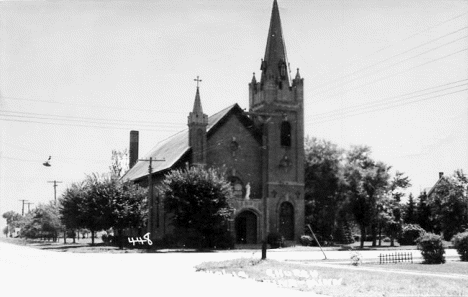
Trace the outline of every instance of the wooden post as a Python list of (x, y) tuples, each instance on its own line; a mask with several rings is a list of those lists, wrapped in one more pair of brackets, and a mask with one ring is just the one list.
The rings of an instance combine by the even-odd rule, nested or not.
[(312, 234), (314, 238), (321, 250), (324, 255), (325, 259), (323, 260), (327, 260), (327, 258), (320, 244), (311, 228), (310, 224), (307, 225)]

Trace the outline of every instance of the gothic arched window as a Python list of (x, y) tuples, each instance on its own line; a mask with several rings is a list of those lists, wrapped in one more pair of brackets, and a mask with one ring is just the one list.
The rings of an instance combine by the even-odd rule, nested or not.
[(280, 139), (281, 137), (281, 146), (291, 147), (291, 124), (287, 121), (283, 121), (281, 124)]

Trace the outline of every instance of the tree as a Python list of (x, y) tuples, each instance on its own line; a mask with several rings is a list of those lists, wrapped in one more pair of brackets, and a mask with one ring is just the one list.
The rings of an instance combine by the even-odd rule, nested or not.
[(370, 158), (370, 148), (365, 146), (354, 146), (347, 153), (347, 158), (348, 164), (346, 164), (344, 174), (347, 185), (348, 206), (356, 221), (360, 228), (361, 234), (361, 248), (363, 247), (366, 236), (366, 228), (372, 225), (376, 226), (379, 210), (378, 203), (388, 192), (389, 183), (390, 176), (389, 171), (390, 167), (381, 162), (377, 162)]
[[(83, 183), (74, 183), (69, 187), (67, 188), (59, 201), (60, 205), (59, 209), (61, 216), (61, 220), (66, 229), (72, 230), (75, 235), (78, 229), (84, 227), (84, 199), (85, 189)], [(73, 242), (75, 242), (75, 237), (73, 237)]]
[(200, 167), (193, 167), (185, 170), (174, 170), (167, 174), (160, 189), (164, 196), (164, 204), (165, 210), (173, 215), (173, 223), (177, 229), (194, 234), (205, 247), (212, 247), (216, 245), (216, 235), (226, 235), (227, 231), (227, 221), (234, 209), (229, 205), (229, 201), (233, 196), (230, 184), (222, 175), (221, 173), (214, 169), (204, 169)]
[(112, 150), (112, 155), (111, 160), (112, 162), (110, 168), (109, 166), (110, 172), (112, 177), (117, 179), (121, 177), (123, 173), (125, 173), (129, 168), (127, 159), (128, 157), (128, 152), (126, 148), (122, 151)]
[(414, 200), (413, 195), (410, 193), (407, 204), (406, 205), (404, 215), (404, 222), (407, 224), (413, 224), (417, 223), (417, 221), (416, 214), (417, 216), (416, 204)]
[(428, 203), (431, 208), (431, 221), (434, 222), (434, 228), (441, 231), (445, 240), (450, 240), (452, 236), (460, 232), (463, 232), (468, 226), (468, 202), (467, 193), (468, 179), (462, 170), (456, 170), (452, 176), (441, 178), (435, 187), (433, 192), (428, 198)]
[(84, 191), (82, 207), (82, 219), (83, 227), (90, 230), (92, 239), (92, 245), (94, 245), (95, 232), (101, 230), (110, 228), (112, 224), (112, 214), (111, 201), (116, 192), (113, 182), (113, 179), (105, 175), (100, 175), (95, 173), (95, 174), (88, 175), (84, 182), (85, 191)]
[(46, 238), (50, 239), (51, 238), (56, 241), (58, 234), (63, 228), (63, 227), (60, 221), (60, 217), (59, 210), (55, 203), (50, 202), (47, 204), (40, 204), (33, 210), (24, 217), (24, 224), (22, 227), (21, 234), (26, 237), (33, 238), (39, 237)]
[(6, 219), (8, 227), (13, 230), (15, 228), (19, 227), (22, 217), (20, 214), (13, 211), (8, 211), (3, 214), (2, 217)]
[[(344, 199), (344, 194), (343, 187), (344, 183), (343, 176), (343, 167), (342, 163), (344, 154), (344, 150), (337, 147), (337, 145), (325, 140), (312, 137), (305, 140), (305, 197), (306, 207), (305, 211), (306, 217), (306, 223), (311, 224), (319, 237), (330, 241), (333, 234), (343, 237), (349, 230), (336, 230), (339, 228), (347, 228), (349, 225), (345, 217), (338, 216)], [(344, 238), (338, 238), (339, 241)]]
[(111, 182), (115, 188), (115, 193), (111, 199), (111, 207), (112, 207), (110, 219), (111, 220), (110, 225), (117, 230), (119, 242), (119, 248), (123, 249), (123, 230), (126, 228), (136, 228), (143, 227), (146, 220), (147, 212), (146, 203), (147, 195), (147, 189), (141, 187), (130, 181), (124, 181), (112, 179)]
[[(385, 225), (387, 233), (390, 237), (391, 241), (391, 246), (394, 246), (394, 240), (398, 235), (401, 231), (402, 227), (402, 208), (400, 203), (405, 194), (401, 191), (411, 186), (410, 179), (401, 172), (397, 171), (390, 183), (389, 190), (389, 195), (391, 199), (390, 203), (388, 203), (388, 208), (390, 211), (388, 218)], [(381, 240), (379, 237), (379, 242)]]
[(4, 237), (8, 237), (8, 236), (9, 231), (8, 226), (5, 226), (2, 231), (4, 232), (2, 233), (6, 236)]
[(422, 228), (427, 231), (434, 232), (430, 219), (431, 217), (431, 208), (427, 200), (427, 196), (426, 192), (421, 192), (418, 198), (418, 202), (416, 214), (417, 222), (421, 227)]

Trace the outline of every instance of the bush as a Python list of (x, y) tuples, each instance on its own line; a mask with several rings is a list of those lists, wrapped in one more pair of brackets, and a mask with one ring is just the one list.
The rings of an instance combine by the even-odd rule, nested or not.
[(468, 231), (464, 231), (466, 232), (456, 234), (452, 239), (452, 243), (460, 256), (461, 261), (468, 261)]
[(438, 264), (445, 263), (445, 259), (444, 254), (445, 254), (445, 250), (443, 246), (442, 238), (440, 236), (430, 233), (426, 233), (416, 240), (418, 249), (421, 250), (421, 253), (424, 259), (423, 263), (428, 264)]
[(233, 249), (235, 246), (235, 241), (233, 237), (230, 232), (225, 231), (221, 231), (216, 233), (215, 237), (213, 239), (213, 247), (217, 249)]
[(104, 235), (103, 233), (101, 237), (102, 241), (102, 242), (107, 243), (109, 243), (110, 242), (108, 234), (104, 233)]
[(276, 232), (271, 232), (273, 233), (269, 233), (267, 237), (267, 242), (270, 246), (272, 249), (279, 248), (284, 246), (284, 238), (281, 234)]
[(384, 239), (383, 237), (383, 242), (391, 242), (391, 239), (389, 237), (385, 237)]
[(416, 224), (409, 224), (405, 226), (404, 226), (402, 230), (398, 239), (398, 241), (400, 245), (415, 245), (418, 238), (423, 235), (426, 231), (418, 225)]
[(313, 242), (313, 238), (311, 236), (307, 235), (302, 235), (300, 238), (300, 243), (304, 246), (312, 246)]

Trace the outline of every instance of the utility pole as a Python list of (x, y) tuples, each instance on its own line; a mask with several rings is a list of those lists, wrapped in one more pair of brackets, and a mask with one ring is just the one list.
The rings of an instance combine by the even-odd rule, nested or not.
[[(161, 162), (165, 161), (165, 159), (157, 160), (159, 159), (154, 159), (151, 157), (148, 159), (138, 159), (138, 161), (145, 161), (149, 162), (148, 173), (148, 188), (149, 186), (148, 193), (148, 231), (150, 234), (150, 238), (152, 238), (153, 234), (153, 195), (154, 197), (153, 193), (152, 172), (152, 162), (156, 162), (160, 161)], [(158, 202), (157, 215), (157, 219), (159, 223), (159, 204)]]
[(262, 147), (265, 151), (262, 153), (263, 173), (262, 180), (263, 178), (263, 226), (263, 234), (261, 260), (265, 260), (267, 257), (267, 249), (268, 217), (268, 183), (267, 185), (269, 170), (268, 166), (269, 160), (269, 145), (268, 140), (269, 130), (269, 126), (272, 122), (272, 118), (283, 117), (286, 115), (284, 113), (280, 113), (258, 112), (249, 111), (244, 113), (253, 117), (258, 117), (263, 125)]
[(28, 205), (28, 214), (30, 211), (30, 205), (35, 203), (27, 202), (29, 203), (24, 203)]
[(58, 181), (54, 180), (55, 181), (48, 181), (48, 183), (53, 183), (54, 185), (53, 184), (54, 190), (54, 197), (55, 205), (57, 201), (56, 198), (56, 191), (57, 183), (62, 183), (62, 181)]
[(22, 201), (22, 216), (24, 216), (24, 205), (27, 200), (23, 199), (18, 201)]

